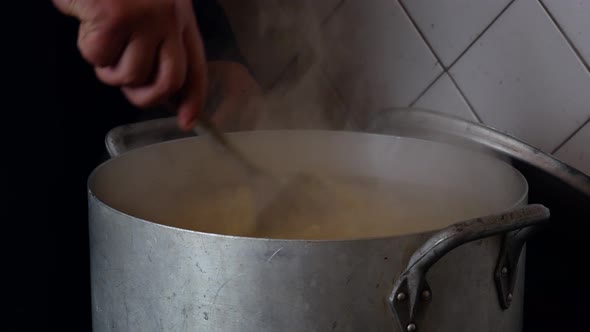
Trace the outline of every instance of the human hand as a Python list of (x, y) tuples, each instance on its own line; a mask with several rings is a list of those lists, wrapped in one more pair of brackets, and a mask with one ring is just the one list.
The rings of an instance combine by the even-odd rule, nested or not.
[(80, 21), (78, 47), (84, 59), (94, 66), (96, 75), (105, 84), (120, 87), (129, 101), (137, 107), (144, 108), (161, 105), (172, 99), (177, 106), (178, 122), (181, 129), (188, 130), (192, 128), (203, 105), (207, 90), (207, 68), (202, 41), (195, 18), (191, 0), (52, 0), (55, 6), (64, 14), (75, 17)]

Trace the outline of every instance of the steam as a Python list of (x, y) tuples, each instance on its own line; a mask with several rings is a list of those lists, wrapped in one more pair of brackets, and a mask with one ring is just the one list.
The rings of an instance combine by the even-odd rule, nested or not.
[[(364, 123), (363, 110), (354, 111), (349, 109), (334, 89), (329, 77), (324, 72), (323, 66), (329, 61), (326, 56), (335, 50), (325, 50), (324, 29), (325, 14), (317, 11), (319, 0), (255, 0), (251, 1), (229, 0), (221, 0), (237, 38), (239, 46), (256, 78), (262, 87), (262, 95), (251, 99), (245, 106), (244, 114), (251, 115), (244, 129), (350, 129), (363, 131), (384, 132), (394, 135), (404, 136), (404, 130), (409, 131), (410, 136), (417, 134), (421, 128), (411, 128), (402, 124), (401, 118), (388, 120), (387, 116), (378, 120), (380, 128), (370, 128), (371, 123)], [(475, 170), (488, 182), (482, 189), (498, 188), (494, 197), (502, 197), (501, 191), (512, 192), (513, 188), (500, 188), (492, 186), (496, 180), (493, 176), (497, 171), (490, 165), (483, 164), (468, 169)], [(441, 170), (441, 163), (450, 158), (435, 151), (419, 151), (439, 159), (425, 165), (417, 165), (431, 169), (424, 174), (439, 174)], [(462, 146), (477, 153), (501, 159), (507, 164), (512, 164), (509, 159), (503, 158), (480, 145)], [(458, 174), (454, 182), (457, 188), (468, 186), (467, 179), (477, 177), (472, 174)], [(454, 165), (469, 165), (477, 161), (467, 160), (454, 160)], [(459, 145), (466, 143), (455, 140), (450, 145)], [(396, 151), (391, 155), (401, 159), (400, 152)], [(339, 51), (347, 51), (345, 44)], [(312, 197), (325, 200), (324, 196)], [(432, 140), (443, 140), (441, 136)], [(373, 100), (365, 100), (369, 105)], [(376, 114), (373, 120), (378, 118)]]
[(254, 1), (221, 0), (238, 41), (239, 46), (262, 89), (262, 95), (251, 99), (245, 107), (245, 112), (250, 118), (246, 120), (245, 129), (341, 129), (349, 122), (347, 108), (322, 69), (322, 64), (326, 62), (322, 29), (325, 13), (319, 12), (317, 1), (310, 0), (294, 1), (263, 0)]

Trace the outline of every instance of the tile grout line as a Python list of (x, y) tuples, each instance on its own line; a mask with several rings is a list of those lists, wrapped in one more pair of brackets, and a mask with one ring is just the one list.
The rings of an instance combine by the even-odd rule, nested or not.
[[(590, 64), (582, 55), (579, 49), (575, 45), (568, 35), (551, 12), (548, 7), (544, 4), (543, 0), (539, 0), (537, 1), (546, 14), (565, 40), (570, 48), (588, 72), (590, 72)], [(587, 126), (590, 126), (590, 115), (584, 122), (561, 142), (557, 147), (552, 150), (550, 154), (554, 155), (557, 153), (567, 144), (583, 129)]]
[[(301, 53), (297, 52), (288, 60), (286, 65), (281, 70), (278, 74), (276, 78), (269, 84), (268, 90), (271, 90), (277, 86), (281, 81), (288, 71), (290, 67), (292, 67), (297, 61)], [(325, 18), (321, 19), (320, 26), (323, 27), (336, 13), (344, 4), (347, 0), (340, 0), (336, 5)]]
[(480, 123), (484, 123), (481, 117), (475, 109), (474, 105), (471, 103), (456, 81), (451, 72), (452, 67), (457, 64), (460, 59), (477, 43), (486, 32), (496, 23), (499, 18), (503, 16), (506, 11), (513, 5), (516, 0), (511, 0), (492, 20), (461, 53), (457, 57), (447, 68), (447, 73), (453, 84), (459, 92), (461, 96), (468, 106), (475, 117)]
[[(436, 53), (433, 47), (428, 41), (423, 33), (401, 0), (397, 0), (402, 9), (417, 31), (429, 49), (443, 69), (442, 73), (439, 74), (426, 88), (423, 92), (419, 94), (417, 98), (411, 103), (409, 107), (413, 107), (418, 101), (445, 73), (448, 75), (456, 89), (458, 90), (460, 95), (466, 103), (469, 108), (469, 110), (480, 123), (483, 123), (480, 117), (475, 110), (472, 104), (468, 100), (448, 70), (460, 58), (462, 54), (466, 53), (470, 48), (489, 27), (496, 21), (497, 17), (492, 21), (489, 26), (480, 33), (477, 37), (455, 61), (447, 68)], [(499, 17), (505, 10), (514, 0), (512, 2), (506, 6), (506, 8), (497, 16)]]
[(431, 53), (437, 62), (437, 63), (442, 69), (441, 73), (438, 74), (426, 87), (409, 105), (408, 107), (413, 107), (418, 101), (436, 82), (440, 77), (446, 73), (446, 69), (444, 65), (432, 46), (426, 38), (425, 36), (401, 0), (398, 0), (397, 2), (408, 19), (411, 23), (414, 28), (428, 48)]
[[(545, 5), (542, 0), (537, 1), (557, 29), (566, 41), (570, 48), (581, 62), (586, 69), (586, 70), (590, 72), (590, 64), (586, 62), (586, 61), (578, 49), (569, 37), (562, 27), (557, 21), (549, 9)], [(584, 127), (590, 123), (590, 116), (582, 125), (575, 130), (569, 135), (555, 148), (551, 152), (552, 155), (556, 153), (580, 132)]]
[(290, 68), (295, 65), (298, 60), (300, 54), (298, 51), (287, 63), (281, 70), (277, 76), (268, 86), (267, 91), (271, 91), (271, 90), (276, 88), (287, 74)]
[(425, 95), (434, 84), (446, 73), (444, 70), (439, 74), (438, 74), (432, 82), (428, 84), (426, 88), (410, 103), (408, 107), (414, 107), (416, 103), (420, 100), (421, 97)]
[(449, 70), (468, 52), (473, 46), (496, 22), (507, 10), (507, 9), (511, 7), (516, 0), (511, 0), (494, 19), (482, 30), (470, 44), (466, 47), (464, 51), (460, 53), (454, 61), (448, 66), (448, 70)]
[(555, 18), (553, 15), (543, 2), (542, 0), (538, 0), (538, 2), (552, 22), (564, 38), (570, 47), (584, 66), (586, 70), (590, 72), (590, 63), (587, 62), (578, 49), (569, 37), (565, 31)]
[[(327, 74), (323, 68), (320, 70), (320, 74), (326, 82), (328, 87), (336, 96), (339, 102), (343, 105), (346, 110), (347, 115), (346, 117), (346, 121), (350, 121), (350, 119), (353, 115), (350, 106), (347, 101), (344, 97), (340, 92), (333, 80)], [(333, 18), (340, 9), (346, 2), (346, 0), (340, 0), (332, 10), (325, 17), (321, 19), (320, 26), (323, 29), (328, 22)]]
[(556, 153), (564, 146), (583, 129), (586, 125), (590, 124), (590, 116), (583, 124), (572, 133), (561, 143), (554, 149), (552, 150), (551, 155), (553, 155)]
[(422, 39), (429, 49), (438, 63), (443, 69), (444, 72), (446, 68), (432, 46), (425, 36), (424, 34), (408, 11), (406, 7), (403, 3), (402, 0), (397, 0), (398, 3), (409, 20)]
[(455, 79), (449, 71), (448, 75), (451, 81), (456, 88), (459, 92), (460, 95), (468, 106), (478, 122), (483, 124), (484, 123), (482, 119), (478, 113), (476, 112), (474, 107), (462, 90), (459, 86)]
[(340, 0), (336, 5), (330, 12), (326, 17), (322, 18), (320, 24), (322, 27), (330, 21), (331, 19), (336, 13), (344, 4), (347, 1), (345, 0)]
[(319, 75), (324, 79), (328, 87), (336, 96), (338, 100), (345, 109), (346, 113), (346, 122), (348, 123), (352, 120), (356, 120), (356, 113), (353, 112), (352, 109), (344, 97), (336, 86), (331, 78), (325, 71), (322, 67), (319, 71)]

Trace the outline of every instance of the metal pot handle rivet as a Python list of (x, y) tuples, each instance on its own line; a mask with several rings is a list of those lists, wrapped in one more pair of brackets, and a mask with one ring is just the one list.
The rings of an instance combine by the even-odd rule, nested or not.
[(518, 264), (522, 250), (526, 242), (532, 235), (538, 231), (539, 227), (532, 227), (517, 230), (507, 233), (504, 238), (503, 243), (502, 250), (499, 257), (495, 271), (494, 278), (499, 299), (500, 305), (504, 311), (510, 307), (518, 275)]
[[(419, 321), (426, 305), (431, 301), (433, 294), (425, 278), (426, 273), (437, 261), (453, 249), (466, 243), (503, 233), (518, 230), (549, 221), (550, 211), (545, 207), (536, 203), (514, 209), (501, 214), (483, 217), (457, 223), (450, 226), (438, 232), (428, 239), (410, 258), (406, 268), (395, 282), (393, 289), (388, 298), (388, 303), (399, 323), (402, 330), (409, 331), (417, 331)], [(503, 264), (498, 273), (501, 275), (504, 266)], [(508, 299), (511, 295), (511, 289), (505, 298)], [(507, 272), (510, 273), (510, 267), (506, 266)]]

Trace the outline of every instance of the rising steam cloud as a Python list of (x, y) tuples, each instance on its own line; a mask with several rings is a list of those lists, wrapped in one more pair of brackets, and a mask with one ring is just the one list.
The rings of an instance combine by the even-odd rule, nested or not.
[(326, 60), (324, 35), (321, 30), (325, 17), (318, 10), (314, 0), (289, 1), (271, 0), (249, 1), (221, 0), (238, 41), (239, 46), (253, 74), (262, 87), (262, 95), (253, 99), (245, 106), (250, 114), (256, 114), (249, 120), (248, 129), (343, 129), (350, 120), (350, 113), (338, 95), (322, 68)]

